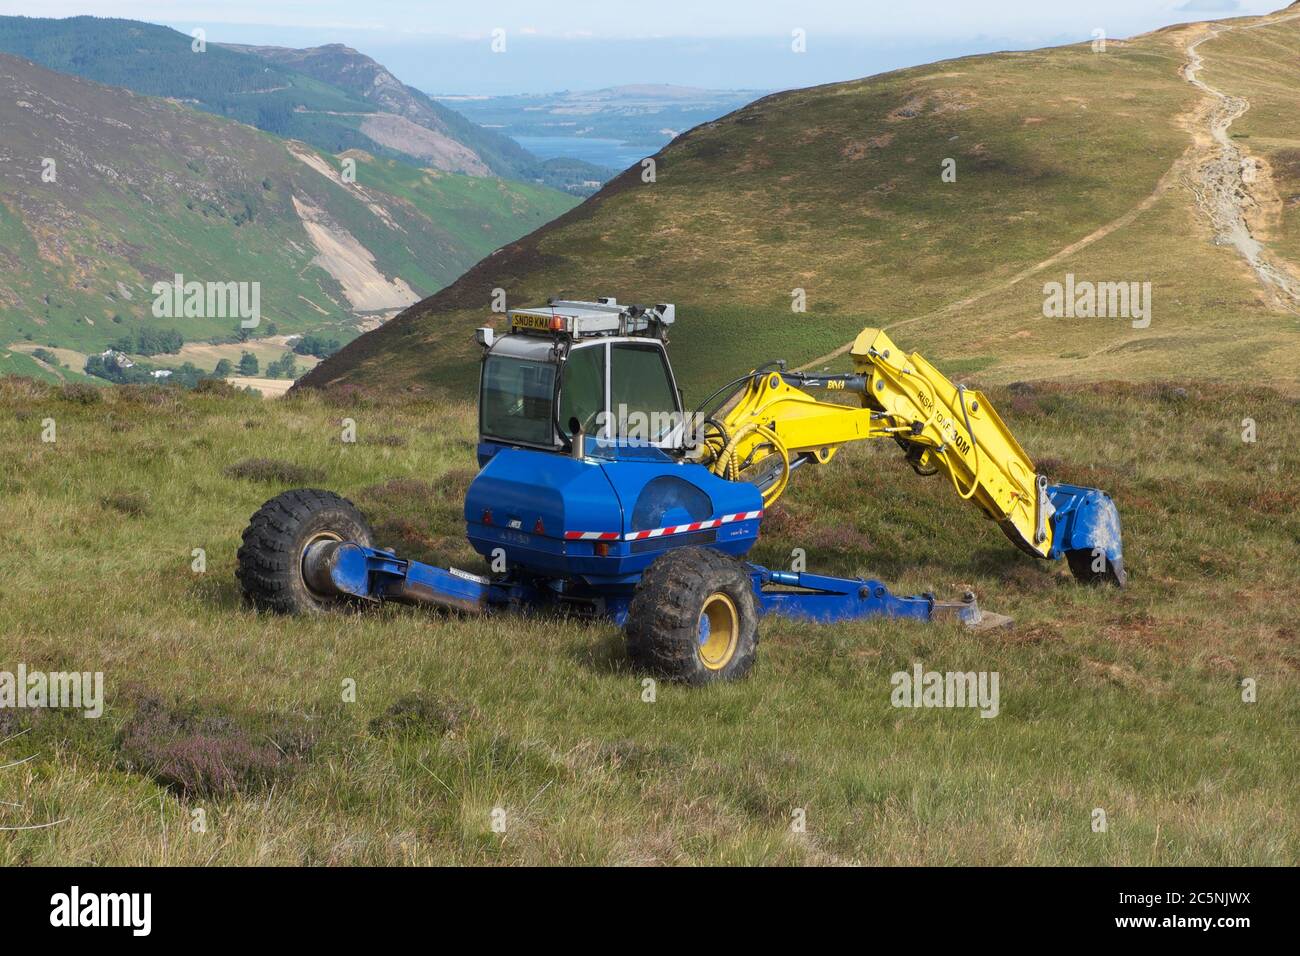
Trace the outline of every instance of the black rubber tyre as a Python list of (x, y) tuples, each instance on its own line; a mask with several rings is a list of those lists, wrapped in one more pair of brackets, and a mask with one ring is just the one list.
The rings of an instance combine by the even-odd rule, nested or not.
[(303, 577), (302, 558), (309, 544), (322, 539), (352, 541), (365, 546), (372, 545), (372, 532), (362, 513), (349, 501), (332, 492), (313, 489), (298, 489), (285, 492), (266, 502), (251, 518), (238, 551), (236, 572), (245, 600), (257, 608), (291, 614), (315, 614), (337, 607), (343, 603), (339, 597), (318, 594), (309, 587)]
[(667, 679), (696, 685), (740, 679), (748, 673), (755, 663), (758, 639), (758, 614), (750, 576), (743, 562), (712, 548), (693, 547), (671, 550), (657, 559), (645, 572), (631, 602), (625, 628), (628, 656), (635, 666)]
[[(1066, 551), (1065, 556), (1072, 574), (1076, 580), (1083, 584), (1098, 585), (1108, 584), (1123, 589), (1127, 583), (1127, 573), (1121, 561), (1113, 562), (1098, 553), (1096, 557), (1090, 549)], [(1096, 570), (1096, 563), (1103, 565), (1102, 571)]]

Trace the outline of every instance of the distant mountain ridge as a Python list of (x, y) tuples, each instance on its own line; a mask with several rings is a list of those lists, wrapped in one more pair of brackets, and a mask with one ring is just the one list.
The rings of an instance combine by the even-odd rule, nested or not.
[(500, 96), (444, 96), (435, 98), (480, 124), (520, 137), (559, 136), (609, 138), (644, 147), (651, 153), (679, 133), (722, 116), (766, 95), (766, 90), (713, 90), (667, 84), (636, 83), (598, 89)]
[(468, 146), (494, 174), (523, 181), (537, 181), (559, 188), (572, 189), (584, 194), (590, 191), (579, 188), (586, 181), (604, 179), (610, 171), (573, 160), (539, 160), (509, 136), (476, 123), (419, 90), (403, 83), (376, 60), (341, 43), (298, 49), (270, 46), (223, 44), (226, 49), (255, 56), (277, 66), (301, 73), (356, 95), (398, 121), (381, 125), (378, 119), (362, 124), (363, 132), (389, 148), (419, 156), (421, 138), (419, 130), (425, 129)]
[(0, 51), (23, 57), (48, 68), (149, 95), (173, 98), (284, 137), (298, 139), (333, 154), (352, 148), (438, 170), (571, 187), (590, 175), (538, 160), (503, 133), (485, 129), (401, 82), (374, 60), (340, 44), (306, 50), (229, 46), (209, 41), (200, 53), (193, 48), (195, 38), (166, 27), (130, 20), (82, 16), (60, 19), (0, 16)]
[(383, 112), (396, 116), (462, 144), (473, 152), (485, 169), (508, 178), (524, 178), (536, 164), (535, 158), (507, 136), (480, 127), (419, 91), (402, 83), (388, 70), (370, 57), (342, 44), (332, 44), (306, 49), (228, 44), (219, 44), (224, 49), (251, 55), (276, 66), (306, 75), (357, 95)]

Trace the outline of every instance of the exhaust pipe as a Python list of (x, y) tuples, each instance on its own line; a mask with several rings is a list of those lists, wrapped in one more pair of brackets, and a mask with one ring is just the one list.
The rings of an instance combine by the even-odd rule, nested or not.
[(586, 437), (582, 430), (580, 422), (575, 418), (571, 418), (569, 424), (572, 437), (571, 440), (571, 457), (576, 460), (583, 460), (586, 456), (585, 451)]

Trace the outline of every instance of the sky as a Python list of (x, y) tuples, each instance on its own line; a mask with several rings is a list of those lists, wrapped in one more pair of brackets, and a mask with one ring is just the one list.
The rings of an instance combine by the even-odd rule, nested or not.
[[(1113, 39), (1184, 21), (1264, 13), (1286, 5), (1288, 0), (1004, 0), (988, 4), (967, 0), (677, 0), (434, 0), (96, 0), (42, 0), (41, 4), (0, 0), (0, 14), (51, 16), (95, 15), (143, 20), (184, 30), (203, 27), (210, 41), (306, 46), (339, 41), (376, 58), (405, 82), (434, 94), (495, 94), (593, 89), (628, 83), (666, 83), (722, 89), (776, 90), (848, 79), (954, 56), (1085, 41), (1099, 28)], [(795, 31), (802, 31), (804, 52), (795, 52)]]

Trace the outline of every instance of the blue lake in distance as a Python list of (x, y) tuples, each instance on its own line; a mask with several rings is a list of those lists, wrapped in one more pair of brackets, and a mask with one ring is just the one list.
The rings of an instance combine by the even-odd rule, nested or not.
[(560, 157), (573, 158), (620, 171), (640, 162), (644, 158), (653, 154), (657, 148), (629, 145), (618, 139), (590, 137), (554, 136), (512, 136), (515, 141), (542, 160)]

